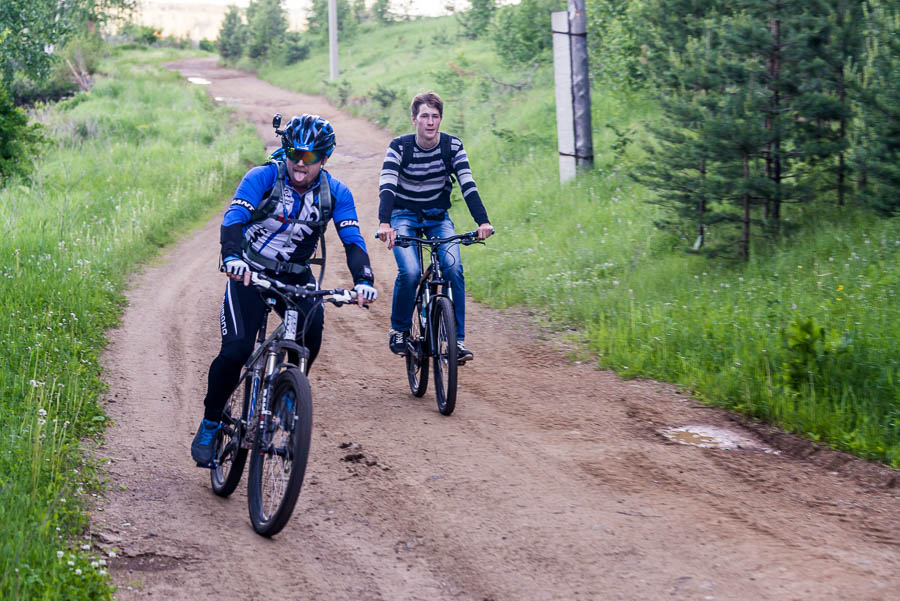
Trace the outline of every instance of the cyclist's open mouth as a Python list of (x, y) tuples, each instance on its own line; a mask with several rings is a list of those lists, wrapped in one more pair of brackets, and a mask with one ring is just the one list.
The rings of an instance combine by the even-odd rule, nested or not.
[(292, 181), (296, 184), (305, 186), (309, 184), (306, 180), (309, 176), (309, 170), (303, 167), (291, 167), (290, 174)]

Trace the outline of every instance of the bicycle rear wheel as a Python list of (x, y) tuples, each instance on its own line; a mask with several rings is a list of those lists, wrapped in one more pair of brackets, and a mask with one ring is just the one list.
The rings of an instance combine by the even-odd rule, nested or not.
[(412, 325), (407, 344), (406, 365), (409, 384), (412, 394), (417, 397), (422, 397), (427, 390), (429, 370), (425, 331), (423, 326), (424, 320), (422, 303), (420, 296), (414, 312)]
[(267, 417), (264, 432), (259, 432), (250, 463), (248, 487), (248, 502), (251, 522), (255, 531), (263, 536), (270, 537), (281, 531), (288, 521), (296, 503), (305, 473), (310, 446), (312, 423), (312, 403), (310, 387), (306, 377), (300, 369), (292, 368), (284, 371), (276, 376), (270, 403), (271, 415)]
[(455, 317), (452, 304), (448, 298), (443, 297), (437, 299), (432, 306), (431, 325), (433, 332), (434, 355), (433, 360), (436, 398), (439, 411), (444, 415), (450, 415), (455, 409), (457, 390), (457, 349)]
[(245, 377), (239, 384), (229, 399), (223, 411), (222, 427), (217, 437), (214, 455), (216, 466), (210, 473), (211, 485), (215, 494), (224, 497), (229, 496), (235, 489), (241, 479), (247, 455), (247, 449), (241, 447), (244, 434), (242, 419), (243, 412), (249, 403), (251, 392), (251, 377)]

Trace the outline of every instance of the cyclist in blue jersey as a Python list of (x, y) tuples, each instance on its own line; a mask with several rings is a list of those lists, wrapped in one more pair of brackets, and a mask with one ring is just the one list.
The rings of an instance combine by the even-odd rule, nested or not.
[[(448, 237), (456, 233), (448, 212), (454, 174), (470, 213), (477, 224), (477, 239), (484, 240), (494, 232), (474, 181), (466, 153), (459, 138), (439, 131), (443, 113), (443, 102), (435, 92), (425, 92), (416, 96), (411, 103), (411, 114), (416, 133), (394, 138), (387, 149), (380, 177), (379, 195), (380, 199), (378, 238), (386, 242), (388, 248), (392, 249), (398, 266), (398, 272), (393, 291), (389, 347), (394, 354), (405, 355), (407, 337), (411, 328), (416, 289), (421, 272), (416, 248), (394, 246), (396, 235)], [(473, 358), (473, 353), (464, 346), (465, 332), (465, 282), (458, 244), (449, 244), (439, 250), (442, 272), (449, 282), (453, 297), (457, 334), (458, 362), (462, 364)]]
[[(200, 467), (212, 467), (215, 436), (220, 428), (223, 408), (238, 382), (242, 365), (253, 351), (256, 335), (265, 316), (265, 305), (259, 293), (249, 285), (251, 270), (264, 272), (292, 285), (317, 284), (309, 264), (320, 244), (324, 246), (324, 233), (329, 220), (333, 221), (345, 250), (346, 258), (360, 306), (376, 300), (377, 293), (365, 243), (360, 231), (354, 200), (349, 188), (324, 169), (335, 146), (335, 135), (330, 122), (316, 115), (305, 114), (293, 118), (283, 131), (275, 130), (282, 135), (282, 145), (266, 164), (252, 168), (242, 179), (224, 216), (220, 236), (223, 270), (229, 278), (220, 313), (222, 345), (209, 370), (204, 416), (191, 446), (192, 457)], [(309, 326), (300, 343), (309, 349), (308, 369), (315, 360), (321, 345), (324, 317), (321, 300), (311, 298), (300, 307), (300, 323), (308, 322)], [(283, 313), (283, 306), (276, 305), (276, 311)], [(281, 121), (277, 115), (276, 128)]]

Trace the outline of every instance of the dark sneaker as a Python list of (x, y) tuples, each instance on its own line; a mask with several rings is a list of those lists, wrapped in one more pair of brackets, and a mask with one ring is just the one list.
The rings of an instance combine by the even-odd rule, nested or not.
[(391, 351), (395, 354), (405, 356), (407, 352), (407, 342), (408, 332), (391, 329), (389, 332), (389, 346)]
[(198, 467), (205, 467), (210, 468), (214, 467), (213, 462), (216, 437), (221, 428), (221, 422), (215, 422), (207, 419), (203, 419), (193, 440), (191, 447), (191, 453), (192, 457), (196, 462)]
[(462, 341), (457, 341), (457, 364), (463, 364), (470, 360), (474, 358), (474, 354), (464, 346)]

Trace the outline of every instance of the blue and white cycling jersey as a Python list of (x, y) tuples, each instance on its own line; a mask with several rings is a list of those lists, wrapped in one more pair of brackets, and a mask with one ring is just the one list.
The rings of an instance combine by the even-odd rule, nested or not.
[(232, 201), (224, 216), (222, 227), (222, 257), (233, 255), (242, 256), (254, 269), (263, 269), (263, 266), (251, 260), (241, 249), (244, 239), (250, 249), (266, 258), (283, 263), (305, 264), (315, 253), (321, 233), (319, 229), (303, 223), (292, 223), (291, 220), (316, 221), (320, 218), (319, 199), (320, 186), (327, 181), (332, 199), (332, 219), (346, 251), (348, 263), (356, 283), (363, 281), (371, 283), (372, 279), (365, 242), (359, 228), (359, 223), (352, 194), (347, 186), (323, 169), (317, 185), (301, 194), (294, 190), (285, 172), (281, 197), (271, 204), (268, 216), (262, 220), (250, 223), (254, 212), (275, 185), (278, 169), (274, 162), (255, 167), (247, 172), (237, 188)]

